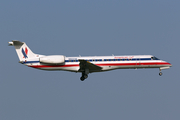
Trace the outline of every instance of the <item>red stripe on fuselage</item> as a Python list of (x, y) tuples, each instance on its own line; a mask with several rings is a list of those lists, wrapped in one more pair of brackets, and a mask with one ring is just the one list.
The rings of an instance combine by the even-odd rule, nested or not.
[(138, 65), (172, 65), (170, 63), (164, 62), (155, 62), (157, 63), (153, 62), (151, 63), (116, 63), (102, 64), (97, 64), (95, 65), (102, 66), (125, 66)]

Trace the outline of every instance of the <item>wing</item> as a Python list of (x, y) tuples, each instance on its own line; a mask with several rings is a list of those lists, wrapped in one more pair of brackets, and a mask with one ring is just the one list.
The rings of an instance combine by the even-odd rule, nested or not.
[(78, 70), (81, 72), (86, 70), (87, 69), (90, 71), (88, 72), (92, 72), (101, 71), (102, 67), (96, 65), (88, 61), (84, 60), (79, 60), (80, 64), (79, 62), (80, 69)]

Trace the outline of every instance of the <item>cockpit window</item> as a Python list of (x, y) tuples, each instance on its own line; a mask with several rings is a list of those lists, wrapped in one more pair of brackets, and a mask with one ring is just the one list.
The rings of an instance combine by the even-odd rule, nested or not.
[(160, 60), (156, 57), (151, 57), (152, 60)]

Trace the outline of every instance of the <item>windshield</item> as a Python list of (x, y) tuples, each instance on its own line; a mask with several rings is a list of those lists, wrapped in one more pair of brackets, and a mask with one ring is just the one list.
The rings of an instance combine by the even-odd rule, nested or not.
[(154, 56), (150, 58), (153, 60), (161, 60), (159, 59), (158, 58)]

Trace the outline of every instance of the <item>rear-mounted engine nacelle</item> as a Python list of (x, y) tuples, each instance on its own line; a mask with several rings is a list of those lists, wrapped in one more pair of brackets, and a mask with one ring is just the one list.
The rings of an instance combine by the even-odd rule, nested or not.
[(40, 61), (41, 63), (52, 64), (61, 64), (65, 62), (65, 56), (61, 55), (53, 55), (49, 56), (46, 56), (40, 57)]

